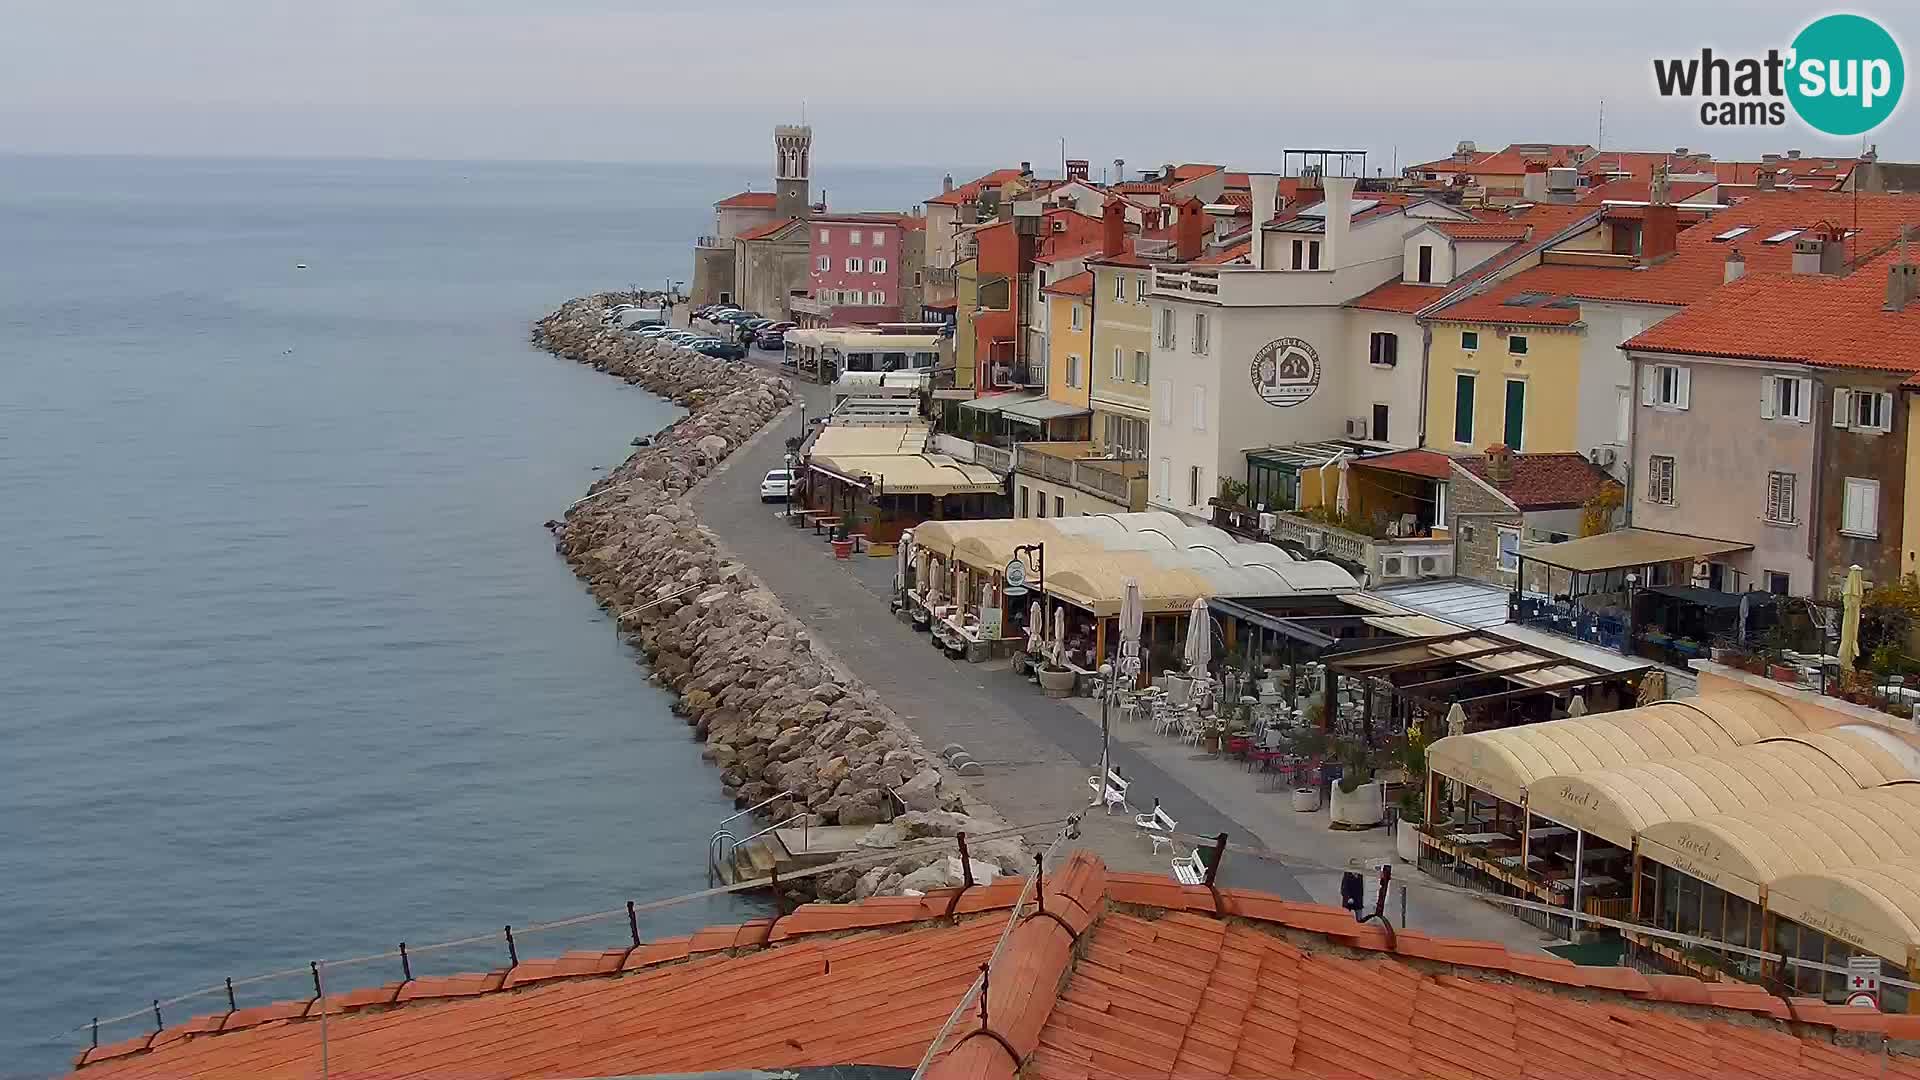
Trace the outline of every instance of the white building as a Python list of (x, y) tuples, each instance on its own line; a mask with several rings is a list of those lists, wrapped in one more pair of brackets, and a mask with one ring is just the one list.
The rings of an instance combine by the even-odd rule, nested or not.
[(1418, 446), (1421, 410), (1421, 333), (1410, 312), (1350, 308), (1349, 303), (1396, 279), (1440, 301), (1456, 273), (1488, 255), (1453, 244), (1436, 227), (1473, 221), (1470, 214), (1445, 204), (1390, 194), (1355, 193), (1356, 179), (1330, 176), (1321, 180), (1321, 202), (1297, 208), (1277, 206), (1277, 176), (1251, 176), (1254, 225), (1244, 262), (1155, 266), (1149, 296), (1153, 326), (1150, 506), (1203, 520), (1223, 478), (1247, 481), (1247, 450), (1292, 443), (1347, 438), (1398, 446)]

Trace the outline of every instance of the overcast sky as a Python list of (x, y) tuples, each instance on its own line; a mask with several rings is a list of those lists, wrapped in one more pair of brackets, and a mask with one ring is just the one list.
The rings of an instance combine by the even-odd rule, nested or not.
[[(1768, 0), (1712, 5), (1671, 0), (1614, 0), (1606, 5), (1222, 0), (1184, 6), (1159, 0), (1105, 0), (1030, 13), (1025, 6), (894, 0), (722, 0), (712, 3), (572, 0), (0, 0), (0, 152), (757, 162), (769, 159), (768, 126), (806, 114), (815, 127), (816, 158), (843, 163), (994, 163), (1028, 159), (1054, 172), (1064, 135), (1069, 155), (1134, 168), (1176, 160), (1227, 160), (1244, 167), (1277, 168), (1283, 146), (1365, 147), (1379, 169), (1442, 155), (1466, 137), (1488, 146), (1519, 140), (1596, 141), (1603, 97), (1609, 148), (1707, 148), (1724, 158), (1798, 146), (1812, 153), (1855, 153), (1859, 140), (1824, 140), (1794, 122), (1784, 129), (1707, 130), (1692, 107), (1653, 94), (1650, 59), (1715, 50), (1745, 55), (1781, 46), (1824, 6)], [(1911, 101), (1873, 138), (1893, 160), (1920, 158), (1920, 116)], [(1914, 64), (1920, 6), (1879, 2), (1853, 8), (1890, 26)]]

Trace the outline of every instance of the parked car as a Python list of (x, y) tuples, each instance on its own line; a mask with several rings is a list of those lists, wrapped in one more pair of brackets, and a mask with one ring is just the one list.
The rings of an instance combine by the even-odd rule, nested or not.
[(761, 330), (753, 338), (755, 346), (764, 350), (776, 351), (785, 350), (785, 330), (770, 327)]
[(719, 339), (707, 339), (692, 346), (697, 351), (709, 356), (728, 359), (743, 359), (746, 352), (745, 346), (736, 343), (726, 342)]
[(636, 336), (643, 338), (656, 337), (675, 332), (675, 328), (662, 325), (651, 325), (628, 331)]
[(760, 497), (763, 502), (787, 499), (791, 488), (791, 475), (787, 469), (776, 469), (767, 471), (760, 487)]

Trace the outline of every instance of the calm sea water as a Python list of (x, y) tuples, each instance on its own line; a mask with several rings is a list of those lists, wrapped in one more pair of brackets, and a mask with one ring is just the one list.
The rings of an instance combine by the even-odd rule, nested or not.
[[(530, 321), (572, 294), (687, 275), (689, 240), (711, 226), (710, 201), (753, 180), (755, 169), (446, 163), (180, 161), (0, 158), (0, 935), (0, 1075), (55, 1073), (87, 1036), (45, 1036), (231, 977), (491, 931), (703, 888), (704, 838), (730, 810), (692, 741), (553, 549), (541, 525), (675, 411), (657, 398), (525, 346)], [(876, 172), (835, 177), (836, 205), (904, 205), (939, 186), (925, 175)], [(523, 956), (623, 942), (623, 919), (519, 939)], [(720, 900), (649, 915), (642, 933), (668, 933), (744, 915), (743, 901)], [(506, 947), (495, 942), (415, 958), (416, 975), (502, 966)], [(241, 989), (241, 1005), (309, 993), (305, 976)], [(336, 987), (398, 979), (397, 963), (336, 970)], [(225, 1007), (221, 997), (170, 1007), (167, 1022)], [(151, 1017), (103, 1029), (102, 1042), (138, 1034)]]

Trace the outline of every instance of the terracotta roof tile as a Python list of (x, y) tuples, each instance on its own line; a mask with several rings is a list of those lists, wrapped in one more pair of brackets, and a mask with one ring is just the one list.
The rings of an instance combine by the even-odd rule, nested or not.
[(1084, 270), (1043, 287), (1042, 292), (1051, 295), (1082, 297), (1091, 295), (1094, 278), (1091, 272)]
[(1499, 483), (1492, 479), (1486, 457), (1478, 455), (1453, 459), (1459, 466), (1501, 492), (1521, 511), (1539, 511), (1579, 507), (1604, 489), (1615, 484), (1604, 471), (1579, 453), (1517, 453), (1512, 455), (1512, 477)]
[(1023, 175), (1019, 168), (1005, 168), (990, 172), (972, 181), (956, 186), (951, 190), (926, 199), (927, 204), (944, 205), (958, 205), (978, 197), (987, 187), (999, 187), (1018, 179)]
[(787, 218), (765, 224), (738, 234), (734, 239), (749, 242), (773, 237), (800, 223), (801, 219), (797, 218)]
[(1381, 470), (1441, 480), (1451, 479), (1452, 473), (1452, 458), (1432, 450), (1413, 449), (1354, 460), (1349, 463), (1355, 467)]
[(777, 195), (772, 192), (753, 192), (749, 191), (736, 194), (721, 200), (714, 204), (717, 209), (774, 209), (777, 204)]
[(1450, 291), (1445, 285), (1420, 284), (1394, 280), (1383, 284), (1347, 303), (1347, 307), (1412, 314), (1443, 299)]
[[(1513, 953), (1499, 945), (1356, 925), (1348, 912), (1225, 888), (1215, 917), (1213, 894), (1150, 875), (1109, 873), (1095, 857), (1080, 853), (1048, 875), (1045, 916), (1028, 910), (994, 972), (988, 1002), (994, 1036), (965, 1026), (937, 1060), (936, 1077), (1158, 1077), (1394, 1077), (1476, 1080), (1694, 1076), (1763, 1078), (1920, 1076), (1920, 1062), (1834, 1044), (1833, 1031), (1920, 1035), (1920, 1018), (1882, 1016), (1802, 998), (1785, 1005), (1756, 985), (1712, 984)], [(953, 891), (833, 908), (813, 904), (781, 919), (766, 946), (766, 919), (643, 946), (524, 962), (508, 973), (424, 980), (339, 995), (329, 1018), (329, 1062), (337, 1075), (426, 1078), (580, 1076), (843, 1064), (914, 1066), (993, 950), (1019, 881), (961, 892), (957, 899), (992, 909), (950, 925), (940, 920)], [(319, 1053), (310, 1001), (207, 1017), (83, 1054), (84, 1080), (241, 1075), (262, 1080), (313, 1076)]]

